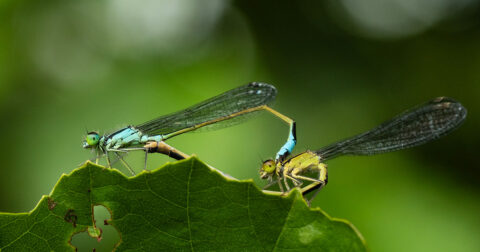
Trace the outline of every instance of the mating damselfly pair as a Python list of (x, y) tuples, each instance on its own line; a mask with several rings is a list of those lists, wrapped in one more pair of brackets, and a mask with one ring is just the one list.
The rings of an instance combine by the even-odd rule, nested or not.
[[(275, 160), (266, 160), (260, 169), (260, 175), (262, 179), (268, 179), (268, 183), (264, 189), (276, 184), (282, 192), (287, 192), (291, 190), (289, 182), (293, 183), (293, 187), (299, 187), (304, 195), (313, 192), (313, 196), (306, 202), (310, 203), (320, 190), (325, 186), (328, 180), (327, 167), (324, 162), (341, 155), (371, 155), (409, 148), (431, 141), (449, 133), (456, 128), (465, 120), (467, 111), (460, 103), (450, 98), (441, 97), (409, 110), (378, 126), (366, 132), (320, 149), (316, 151), (306, 151), (289, 158), (296, 144), (296, 126), (293, 120), (268, 106), (274, 99), (277, 93), (275, 87), (268, 84), (255, 82), (229, 91), (181, 111), (161, 117), (137, 126), (129, 126), (110, 134), (100, 136), (98, 132), (89, 132), (83, 145), (84, 148), (91, 148), (95, 150), (97, 158), (106, 154), (108, 166), (111, 164), (109, 154), (112, 153), (134, 174), (132, 170), (122, 158), (122, 153), (138, 150), (145, 151), (145, 168), (148, 152), (155, 152), (162, 153), (179, 160), (189, 156), (168, 145), (164, 141), (178, 135), (201, 128), (220, 124), (229, 125), (250, 114), (260, 111), (267, 111), (289, 124), (289, 134), (286, 142), (277, 153)], [(318, 176), (314, 178), (303, 175), (310, 171), (318, 172)], [(302, 187), (304, 181), (312, 182), (306, 186)]]

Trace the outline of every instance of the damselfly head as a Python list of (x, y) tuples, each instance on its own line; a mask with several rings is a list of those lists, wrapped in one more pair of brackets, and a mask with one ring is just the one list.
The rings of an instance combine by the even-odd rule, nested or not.
[(85, 140), (83, 143), (83, 148), (90, 148), (95, 147), (98, 145), (100, 137), (98, 133), (96, 132), (88, 132)]
[(274, 173), (276, 168), (276, 164), (274, 160), (269, 159), (269, 160), (264, 161), (261, 168), (260, 169), (259, 174), (260, 172), (260, 177), (263, 179), (273, 176)]

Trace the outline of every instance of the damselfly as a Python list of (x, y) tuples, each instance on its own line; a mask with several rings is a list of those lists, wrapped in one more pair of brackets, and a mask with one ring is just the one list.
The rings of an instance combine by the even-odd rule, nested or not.
[(147, 153), (152, 152), (157, 152), (165, 154), (176, 159), (184, 159), (187, 155), (167, 145), (163, 141), (187, 132), (193, 131), (203, 127), (222, 125), (230, 125), (237, 122), (246, 116), (259, 111), (267, 111), (289, 124), (290, 128), (288, 138), (285, 144), (280, 149), (276, 156), (276, 160), (280, 161), (290, 154), (296, 143), (295, 122), (287, 116), (285, 116), (268, 106), (275, 98), (277, 91), (274, 86), (264, 83), (254, 82), (231, 90), (181, 111), (164, 116), (158, 118), (136, 126), (128, 126), (110, 134), (106, 134), (102, 136), (97, 132), (88, 132), (82, 147), (95, 150), (97, 163), (101, 156), (106, 155), (108, 166), (111, 167), (109, 153), (113, 153), (134, 175), (133, 169), (122, 159), (122, 153), (126, 153), (130, 151), (141, 150), (145, 150), (145, 169), (146, 167)]
[[(269, 183), (264, 188), (277, 184), (282, 192), (284, 192), (281, 180), (289, 192), (290, 188), (287, 180), (291, 181), (295, 187), (299, 187), (304, 195), (315, 190), (313, 196), (307, 201), (309, 205), (317, 193), (328, 183), (327, 165), (323, 162), (341, 155), (370, 155), (410, 148), (436, 139), (449, 133), (459, 126), (466, 118), (467, 110), (458, 102), (450, 98), (440, 97), (427, 103), (409, 110), (370, 130), (350, 138), (330, 145), (315, 151), (306, 151), (283, 161), (266, 160), (260, 170), (261, 179), (268, 179)], [(318, 177), (314, 178), (303, 175), (307, 172), (318, 172)], [(309, 185), (301, 188), (304, 181), (311, 181)]]

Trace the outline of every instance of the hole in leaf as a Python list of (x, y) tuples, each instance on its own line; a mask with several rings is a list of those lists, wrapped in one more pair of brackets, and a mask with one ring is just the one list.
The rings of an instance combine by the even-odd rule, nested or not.
[(120, 239), (119, 233), (113, 226), (108, 224), (108, 220), (111, 218), (111, 214), (106, 207), (100, 205), (98, 206), (94, 206), (94, 213), (95, 227), (93, 226), (88, 227), (88, 230), (84, 232), (76, 234), (72, 237), (71, 244), (76, 247), (78, 252), (89, 251), (89, 252), (94, 251), (98, 252), (105, 251), (111, 251), (114, 249), (115, 245), (119, 243)]

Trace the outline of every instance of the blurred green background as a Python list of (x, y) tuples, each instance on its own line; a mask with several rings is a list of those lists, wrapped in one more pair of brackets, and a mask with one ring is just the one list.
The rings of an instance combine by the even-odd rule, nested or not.
[[(450, 96), (462, 102), (470, 110), (465, 124), (447, 137), (414, 149), (371, 157), (343, 157), (329, 162), (329, 184), (313, 202), (332, 216), (349, 220), (360, 230), (372, 251), (478, 251), (480, 247), (480, 175), (477, 153), (479, 147), (480, 43), (479, 0), (448, 0), (426, 1), (414, 0), (238, 1), (149, 0), (21, 1), (8, 0), (0, 2), (0, 113), (1, 123), (0, 212), (23, 212), (32, 210), (42, 195), (49, 193), (62, 173), (69, 173), (92, 155), (80, 146), (87, 129), (109, 132), (129, 124), (137, 124), (180, 109), (251, 81), (261, 81), (274, 84), (279, 92), (274, 107), (297, 121), (298, 141), (296, 152), (317, 148), (371, 128), (408, 108), (439, 96)], [(204, 161), (239, 179), (253, 179), (261, 187), (257, 172), (262, 159), (271, 158), (286, 139), (287, 126), (270, 115), (265, 114), (238, 126), (215, 131), (186, 134), (173, 139), (168, 143), (187, 153), (195, 153)], [(151, 168), (172, 160), (156, 155), (148, 160)], [(129, 156), (128, 160), (140, 171), (143, 154)], [(99, 243), (86, 237), (84, 243), (99, 248)]]

